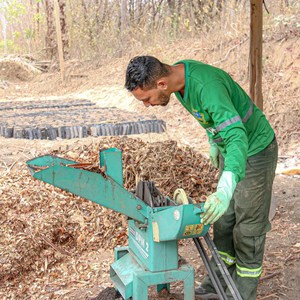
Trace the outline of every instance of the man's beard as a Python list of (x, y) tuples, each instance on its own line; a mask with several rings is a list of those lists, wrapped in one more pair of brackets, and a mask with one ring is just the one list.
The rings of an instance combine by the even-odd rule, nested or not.
[(161, 91), (160, 98), (160, 104), (161, 106), (165, 106), (169, 103), (170, 99), (170, 96), (166, 95), (162, 92)]

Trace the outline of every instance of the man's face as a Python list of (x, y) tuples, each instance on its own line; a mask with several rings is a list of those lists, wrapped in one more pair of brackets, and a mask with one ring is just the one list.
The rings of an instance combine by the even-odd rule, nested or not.
[(153, 106), (165, 106), (169, 103), (170, 99), (170, 93), (165, 90), (160, 89), (158, 88), (146, 89), (136, 88), (136, 89), (132, 91), (132, 93), (136, 99), (143, 102), (143, 103), (146, 107)]

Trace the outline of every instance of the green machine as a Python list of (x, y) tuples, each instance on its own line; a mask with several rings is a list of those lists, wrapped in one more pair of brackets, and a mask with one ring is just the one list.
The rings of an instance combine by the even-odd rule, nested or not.
[(114, 248), (114, 262), (110, 267), (110, 276), (115, 288), (124, 299), (144, 300), (148, 299), (148, 286), (157, 286), (158, 291), (164, 288), (170, 289), (170, 283), (183, 280), (184, 286), (184, 300), (195, 300), (194, 287), (194, 268), (188, 265), (179, 265), (178, 241), (182, 239), (193, 238), (207, 270), (212, 279), (218, 293), (225, 300), (226, 296), (221, 286), (198, 237), (204, 236), (209, 247), (214, 255), (223, 266), (222, 273), (226, 273), (225, 278), (232, 290), (233, 296), (238, 293), (210, 238), (206, 235), (210, 226), (201, 224), (200, 214), (202, 210), (201, 204), (193, 204), (183, 191), (179, 189), (175, 192), (173, 199), (163, 196), (151, 181), (140, 181), (132, 194), (123, 187), (122, 164), (122, 152), (114, 147), (100, 152), (100, 168), (105, 172), (97, 173), (81, 169), (82, 163), (50, 155), (40, 156), (26, 162), (33, 177), (87, 199), (125, 215), (128, 217), (128, 246)]

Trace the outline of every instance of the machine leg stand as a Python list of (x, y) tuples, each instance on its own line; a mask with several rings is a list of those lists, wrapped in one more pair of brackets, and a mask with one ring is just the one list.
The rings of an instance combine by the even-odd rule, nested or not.
[(142, 279), (135, 277), (137, 278), (134, 278), (133, 298), (133, 299), (144, 300), (148, 300), (148, 288), (147, 284), (144, 283)]
[(190, 299), (194, 300), (195, 298), (195, 294), (194, 277), (194, 271), (192, 275), (191, 274), (186, 277), (184, 281), (184, 299), (186, 300)]
[(148, 287), (153, 285), (157, 285), (159, 289), (159, 287), (165, 286), (169, 286), (169, 283), (177, 281), (184, 281), (184, 300), (195, 300), (194, 275), (194, 269), (190, 266), (186, 265), (179, 268), (181, 269), (161, 272), (153, 272), (145, 271), (134, 274), (133, 281), (133, 300), (148, 300)]

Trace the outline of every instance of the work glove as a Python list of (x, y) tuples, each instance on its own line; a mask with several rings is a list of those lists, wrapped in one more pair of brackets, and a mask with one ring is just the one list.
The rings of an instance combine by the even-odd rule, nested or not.
[(219, 166), (219, 151), (217, 146), (216, 143), (215, 143), (211, 140), (209, 140), (210, 148), (209, 156), (211, 163), (214, 166), (212, 167), (218, 168)]
[(235, 175), (230, 171), (223, 171), (217, 186), (217, 191), (209, 196), (205, 202), (204, 207), (204, 212), (200, 216), (204, 225), (211, 224), (215, 222), (227, 211), (235, 189), (237, 184), (235, 179)]

